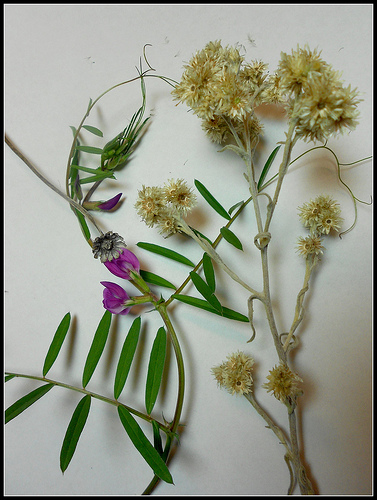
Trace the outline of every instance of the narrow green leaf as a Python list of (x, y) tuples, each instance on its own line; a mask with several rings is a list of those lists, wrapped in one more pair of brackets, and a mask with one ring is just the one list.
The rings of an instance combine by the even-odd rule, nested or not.
[(261, 188), (265, 178), (277, 154), (281, 146), (282, 145), (278, 145), (272, 152), (266, 162), (262, 170), (257, 186), (257, 190), (260, 191)]
[(92, 154), (97, 154), (101, 155), (102, 153), (102, 149), (97, 147), (81, 145), (80, 146), (76, 146), (76, 150), (77, 149), (80, 151)]
[(141, 324), (141, 318), (137, 317), (133, 322), (125, 339), (120, 356), (117, 367), (115, 379), (114, 384), (114, 398), (118, 399), (123, 389), (128, 376), (129, 371), (132, 363), (138, 342)]
[(211, 257), (206, 253), (204, 253), (203, 258), (203, 269), (206, 280), (209, 287), (213, 294), (215, 291), (216, 285), (214, 268), (213, 266)]
[(207, 300), (207, 302), (221, 314), (222, 312), (222, 307), (220, 303), (216, 297), (213, 293), (211, 289), (203, 279), (196, 273), (193, 271), (189, 273), (194, 285), (202, 296)]
[(224, 226), (220, 230), (221, 235), (225, 238), (224, 239), (238, 249), (243, 250), (242, 244), (236, 235), (228, 228)]
[(241, 201), (237, 203), (231, 207), (228, 211), (229, 215), (230, 215), (238, 208), (244, 204), (244, 201)]
[(165, 360), (166, 350), (166, 331), (162, 326), (158, 331), (152, 347), (149, 362), (146, 385), (145, 398), (145, 404), (148, 415), (152, 412), (160, 388), (162, 377)]
[(93, 126), (87, 125), (83, 125), (83, 128), (97, 136), (102, 137), (103, 137), (103, 132), (97, 128)]
[(50, 383), (42, 386), (34, 390), (28, 394), (24, 396), (18, 400), (8, 408), (5, 412), (5, 423), (7, 423), (25, 410), (44, 395), (55, 385)]
[(63, 442), (60, 455), (60, 467), (62, 472), (64, 473), (70, 462), (76, 449), (78, 441), (85, 425), (89, 412), (91, 404), (91, 395), (86, 395), (79, 402), (73, 414), (67, 429)]
[(224, 317), (230, 319), (243, 322), (249, 322), (248, 317), (238, 312), (223, 306), (222, 307), (222, 313), (219, 312), (214, 308), (206, 301), (198, 298), (186, 295), (178, 294), (173, 294), (172, 297), (178, 300), (187, 304), (210, 312)]
[(59, 353), (68, 331), (70, 325), (71, 317), (69, 311), (63, 318), (60, 323), (53, 338), (46, 356), (43, 368), (43, 377), (45, 377), (55, 361)]
[(116, 179), (116, 178), (112, 172), (105, 172), (102, 174), (95, 175), (81, 179), (80, 180), (80, 185), (85, 184), (96, 182), (107, 178)]
[(195, 264), (190, 261), (189, 259), (178, 253), (170, 249), (157, 245), (145, 242), (140, 242), (136, 245), (141, 248), (149, 251), (153, 253), (159, 254), (171, 259), (192, 267), (195, 267)]
[(122, 424), (135, 447), (140, 452), (144, 459), (158, 477), (168, 483), (172, 484), (173, 480), (169, 470), (158, 452), (149, 441), (136, 421), (126, 408), (120, 405), (118, 407), (118, 413)]
[(71, 164), (71, 168), (86, 172), (88, 173), (97, 174), (102, 172), (100, 168), (92, 169), (94, 168), (84, 167), (77, 164)]
[(160, 429), (158, 423), (154, 420), (152, 420), (153, 433), (154, 439), (154, 447), (160, 455), (161, 457), (163, 453), (162, 441), (160, 433)]
[(106, 310), (98, 326), (93, 339), (86, 361), (83, 373), (82, 382), (83, 387), (85, 388), (91, 378), (101, 356), (107, 339), (111, 323), (112, 313)]
[(15, 377), (17, 376), (13, 374), (5, 374), (4, 383), (5, 381), (5, 383), (9, 381)]
[(76, 209), (74, 209), (77, 217), (82, 229), (84, 235), (87, 241), (89, 241), (91, 237), (90, 231), (86, 222), (84, 215)]
[(200, 193), (204, 198), (217, 213), (229, 221), (231, 217), (226, 210), (223, 207), (213, 196), (208, 190), (200, 181), (194, 179), (194, 183), (196, 187)]
[(177, 287), (167, 280), (151, 272), (143, 270), (140, 270), (140, 274), (144, 281), (148, 283), (165, 287), (173, 289), (177, 289), (175, 288)]

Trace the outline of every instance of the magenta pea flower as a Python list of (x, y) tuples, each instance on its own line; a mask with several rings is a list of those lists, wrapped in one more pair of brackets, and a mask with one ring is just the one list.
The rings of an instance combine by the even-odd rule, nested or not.
[(99, 204), (98, 204), (97, 208), (101, 210), (108, 211), (112, 209), (116, 206), (120, 199), (122, 195), (122, 193), (119, 193), (119, 194), (109, 200), (106, 201)]
[(140, 264), (135, 254), (134, 254), (129, 250), (125, 248), (121, 248), (119, 252), (119, 258), (114, 258), (110, 261), (103, 262), (104, 264), (110, 272), (116, 276), (124, 279), (129, 280), (134, 278), (133, 273), (139, 274), (140, 268)]
[(105, 288), (103, 291), (103, 304), (105, 308), (113, 314), (117, 314), (124, 315), (128, 314), (131, 308), (127, 303), (129, 304), (130, 298), (125, 290), (120, 286), (114, 283), (104, 281), (100, 282)]

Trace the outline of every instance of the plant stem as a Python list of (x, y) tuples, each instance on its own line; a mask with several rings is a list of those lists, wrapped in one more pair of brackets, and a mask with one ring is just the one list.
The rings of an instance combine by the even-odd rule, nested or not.
[(15, 377), (29, 379), (44, 382), (50, 383), (57, 386), (78, 392), (84, 394), (89, 395), (94, 398), (115, 406), (122, 406), (126, 409), (131, 413), (140, 418), (152, 424), (152, 421), (156, 421), (160, 428), (169, 436), (170, 430), (170, 426), (166, 426), (150, 416), (143, 413), (116, 400), (98, 394), (87, 390), (87, 389), (74, 386), (64, 383), (53, 380), (45, 377), (35, 376), (13, 372), (6, 371), (6, 375), (12, 375)]
[(30, 169), (33, 173), (49, 187), (57, 194), (67, 201), (72, 207), (80, 212), (94, 225), (98, 232), (102, 235), (104, 234), (100, 228), (98, 227), (96, 222), (92, 215), (79, 204), (66, 195), (57, 188), (49, 181), (44, 177), (37, 168), (19, 149), (9, 137), (5, 133), (5, 142), (13, 151)]

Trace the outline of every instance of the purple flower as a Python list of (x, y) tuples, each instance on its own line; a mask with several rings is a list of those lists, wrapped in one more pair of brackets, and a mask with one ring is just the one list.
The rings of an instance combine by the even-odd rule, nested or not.
[(129, 297), (124, 289), (115, 283), (103, 281), (101, 283), (105, 288), (103, 292), (103, 306), (113, 314), (117, 314), (126, 315), (130, 311), (131, 307), (128, 307), (124, 304), (131, 299)]
[(104, 264), (111, 273), (118, 277), (128, 280), (132, 279), (131, 272), (139, 273), (140, 269), (140, 264), (136, 256), (129, 249), (124, 248), (120, 250), (120, 254), (118, 258), (113, 258), (113, 260), (104, 262)]
[(116, 206), (120, 199), (122, 195), (122, 193), (119, 193), (119, 194), (107, 201), (101, 203), (97, 205), (98, 209), (106, 211), (108, 211), (112, 209)]

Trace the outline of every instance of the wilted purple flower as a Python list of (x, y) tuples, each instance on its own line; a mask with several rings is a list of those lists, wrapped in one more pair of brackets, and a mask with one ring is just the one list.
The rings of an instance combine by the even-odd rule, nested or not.
[(128, 280), (132, 279), (131, 272), (139, 273), (140, 268), (140, 264), (136, 256), (129, 250), (125, 248), (120, 250), (120, 254), (118, 258), (114, 258), (111, 262), (109, 261), (104, 262), (104, 264), (112, 274), (121, 278)]
[(119, 194), (109, 200), (104, 202), (97, 205), (97, 208), (104, 211), (108, 211), (115, 207), (119, 201), (122, 195), (122, 193), (119, 193)]
[(117, 233), (113, 233), (112, 230), (101, 236), (96, 238), (93, 243), (92, 251), (95, 258), (100, 257), (101, 262), (104, 263), (110, 261), (119, 257), (121, 252), (126, 246), (124, 239)]
[(115, 283), (103, 281), (101, 283), (105, 288), (103, 292), (103, 306), (113, 314), (117, 314), (126, 315), (130, 311), (131, 307), (128, 307), (124, 304), (131, 299), (129, 297), (124, 289)]

